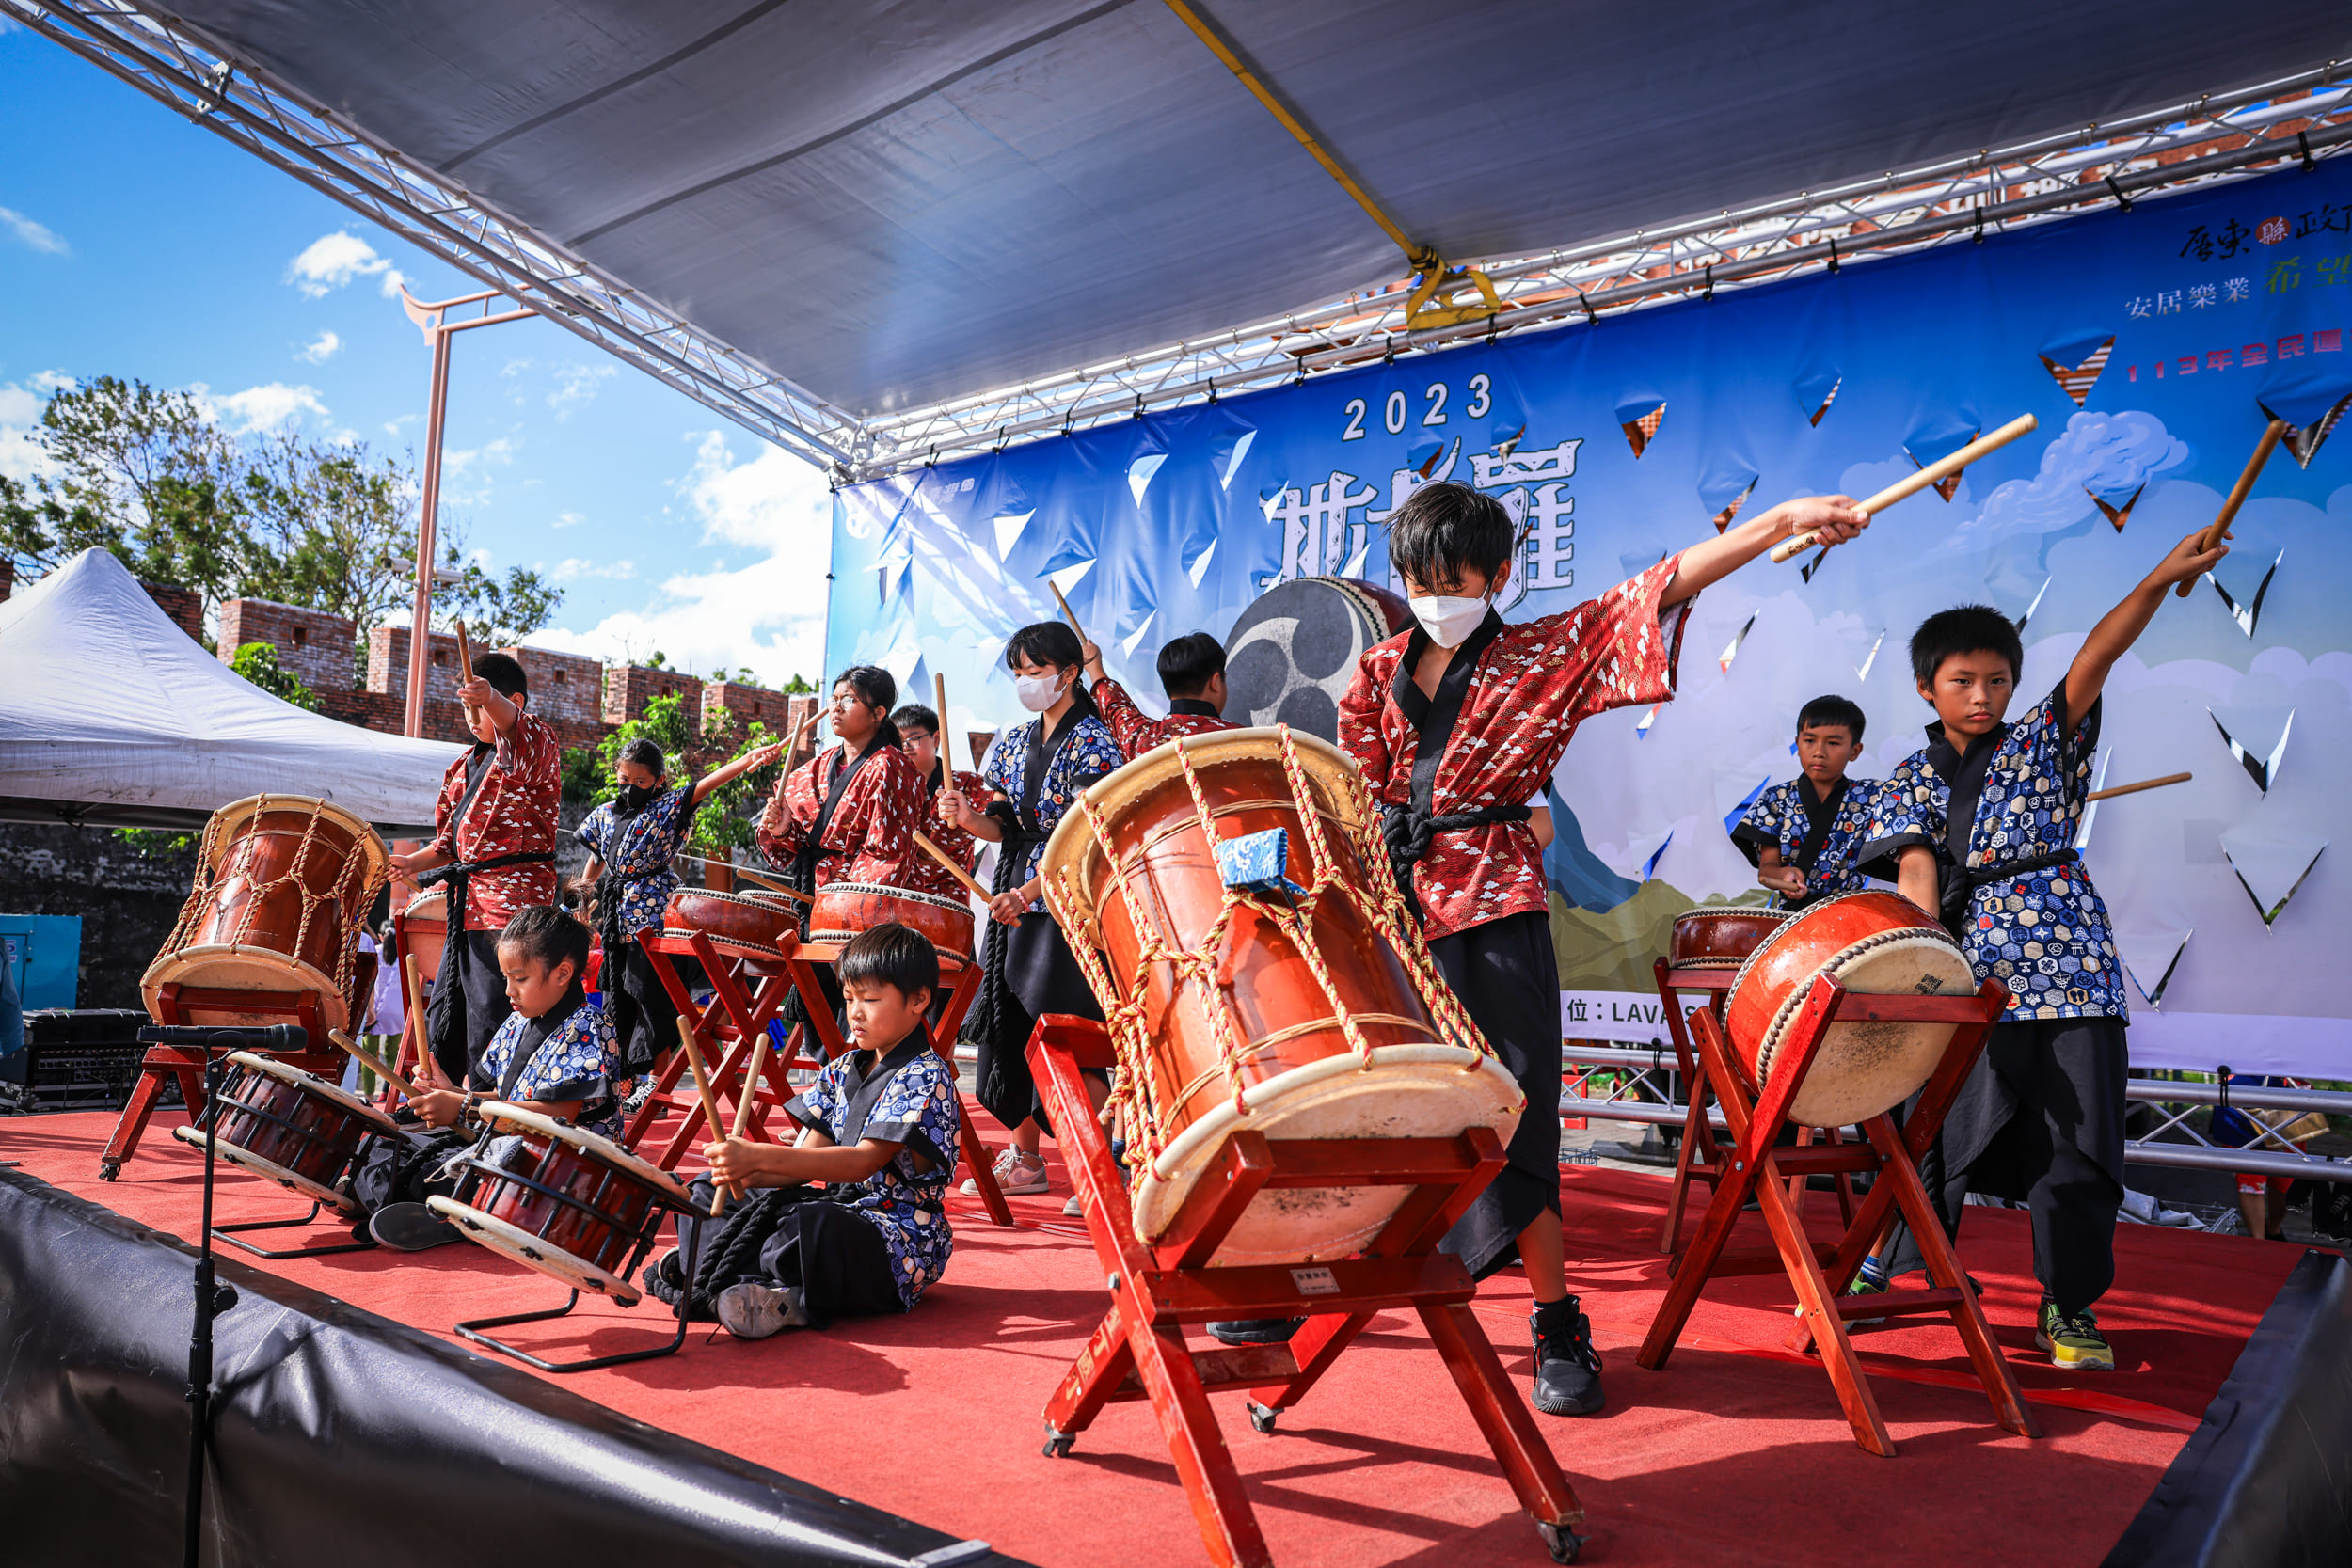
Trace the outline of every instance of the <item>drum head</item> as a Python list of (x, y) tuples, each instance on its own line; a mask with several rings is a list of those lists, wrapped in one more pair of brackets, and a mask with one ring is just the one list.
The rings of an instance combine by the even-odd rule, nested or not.
[(279, 1060), (245, 1052), (232, 1053), (226, 1060), (276, 1079), (335, 1103), (342, 1109), (369, 1122), (375, 1130), (395, 1134), (401, 1131), (397, 1123), (376, 1106), (350, 1093), (335, 1084)]
[(572, 1289), (595, 1291), (624, 1307), (634, 1306), (643, 1294), (626, 1279), (603, 1271), (570, 1253), (484, 1212), (437, 1194), (426, 1199), (430, 1208), (459, 1227), (469, 1239), (541, 1273)]
[(484, 1120), (497, 1120), (532, 1134), (571, 1146), (586, 1157), (631, 1178), (649, 1190), (658, 1201), (684, 1210), (691, 1210), (692, 1200), (686, 1186), (671, 1174), (644, 1161), (602, 1135), (558, 1121), (540, 1113), (508, 1102), (485, 1101), (478, 1109)]
[(411, 922), (425, 921), (446, 922), (447, 895), (443, 890), (437, 888), (423, 893), (405, 905), (402, 911), (403, 920)]
[[(345, 1030), (350, 1022), (347, 1000), (339, 987), (320, 969), (275, 948), (240, 944), (204, 944), (160, 955), (141, 977), (142, 997), (151, 1017), (161, 1017), (160, 991), (165, 985), (285, 994), (316, 993), (320, 1022), (327, 1029)], [(183, 1021), (191, 1024), (219, 1026), (262, 1026), (285, 1022), (284, 1014), (199, 1004), (183, 1006)]]
[[(1108, 832), (1145, 796), (1182, 771), (1177, 747), (1200, 773), (1234, 759), (1279, 758), (1283, 733), (1278, 728), (1250, 728), (1211, 733), (1170, 741), (1137, 757), (1089, 788), (1084, 798), (1095, 807)], [(1335, 746), (1312, 736), (1293, 732), (1291, 738), (1301, 769), (1321, 810), (1336, 821), (1326, 824), (1336, 853), (1347, 852), (1342, 839), (1360, 841), (1366, 832), (1357, 766)], [(1092, 889), (1102, 848), (1083, 811), (1067, 810), (1048, 842), (1040, 868), (1049, 887), (1066, 872), (1087, 917), (1093, 918)]]
[[(1369, 1068), (1352, 1053), (1326, 1058), (1254, 1085), (1244, 1092), (1245, 1115), (1228, 1101), (1186, 1129), (1137, 1180), (1132, 1204), (1136, 1233), (1146, 1243), (1167, 1231), (1200, 1179), (1217, 1165), (1216, 1155), (1232, 1133), (1246, 1129), (1272, 1137), (1374, 1139), (1457, 1136), (1471, 1126), (1487, 1126), (1506, 1144), (1520, 1120), (1525, 1100), (1508, 1072), (1496, 1058), (1453, 1047), (1430, 1044), (1374, 1048)], [(1298, 1262), (1345, 1257), (1365, 1247), (1403, 1205), (1410, 1187), (1269, 1189), (1256, 1196), (1211, 1260), (1212, 1266)]]
[[(1791, 1107), (1790, 1119), (1803, 1126), (1837, 1127), (1858, 1123), (1903, 1102), (1932, 1075), (1955, 1030), (1953, 1023), (1861, 1022), (1835, 1023), (1820, 1047), (1810, 1072)], [(1963, 996), (1974, 991), (1977, 980), (1963, 952), (1940, 927), (1913, 927), (1882, 932), (1852, 944), (1822, 966), (1849, 990), (1867, 994)], [(1777, 1054), (1803, 1008), (1810, 986), (1794, 988), (1775, 1014), (1758, 1049), (1758, 1081), (1769, 1082)]]
[[(305, 1199), (314, 1201), (355, 1220), (363, 1216), (366, 1211), (351, 1196), (321, 1185), (225, 1140), (215, 1138), (212, 1145), (217, 1157), (275, 1183)], [(200, 1151), (205, 1147), (206, 1135), (191, 1126), (183, 1125), (173, 1129), (173, 1137)]]
[(1351, 579), (1314, 576), (1276, 585), (1247, 607), (1227, 638), (1227, 714), (1241, 724), (1258, 726), (1283, 724), (1326, 741), (1336, 742), (1338, 709), (1363, 653), (1401, 629), (1402, 607), (1385, 591)]
[(389, 849), (372, 825), (329, 800), (308, 796), (274, 793), (259, 795), (224, 805), (213, 815), (214, 843), (224, 849), (248, 821), (266, 811), (291, 811), (316, 815), (344, 831), (366, 862), (365, 885), (371, 891), (382, 881), (389, 870)]

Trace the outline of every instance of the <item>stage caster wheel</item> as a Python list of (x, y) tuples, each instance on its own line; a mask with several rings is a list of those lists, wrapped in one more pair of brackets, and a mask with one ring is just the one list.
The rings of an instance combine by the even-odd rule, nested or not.
[(1576, 1562), (1586, 1539), (1574, 1533), (1565, 1526), (1538, 1523), (1537, 1529), (1552, 1560), (1557, 1563), (1567, 1564)]
[(102, 1162), (99, 1170), (99, 1177), (102, 1180), (111, 1182), (115, 1180), (119, 1175), (120, 1164), (117, 1162)]
[(1074, 1446), (1075, 1433), (1061, 1433), (1049, 1424), (1046, 1427), (1046, 1439), (1042, 1449), (1043, 1456), (1049, 1458), (1067, 1458)]
[(1246, 1407), (1252, 1429), (1260, 1434), (1274, 1434), (1279, 1411), (1262, 1405), (1255, 1401), (1247, 1402)]

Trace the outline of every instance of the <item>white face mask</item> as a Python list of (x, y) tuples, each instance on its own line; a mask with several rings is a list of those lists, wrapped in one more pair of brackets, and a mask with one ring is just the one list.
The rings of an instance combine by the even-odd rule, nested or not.
[(1432, 642), (1442, 648), (1453, 648), (1460, 645), (1483, 623), (1488, 609), (1488, 598), (1442, 595), (1432, 595), (1408, 599), (1409, 608)]
[(1013, 684), (1017, 699), (1025, 710), (1035, 713), (1041, 713), (1050, 708), (1062, 693), (1058, 676), (1047, 675), (1016, 675)]

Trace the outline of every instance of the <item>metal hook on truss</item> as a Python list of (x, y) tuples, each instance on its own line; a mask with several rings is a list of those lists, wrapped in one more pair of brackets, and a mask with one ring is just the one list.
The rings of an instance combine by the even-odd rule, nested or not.
[(2311, 147), (2307, 130), (2299, 130), (2296, 135), (2300, 154), (2301, 166), (2304, 172), (2309, 173), (2315, 171), (2317, 165)]
[(1826, 270), (1832, 277), (1839, 273), (1841, 263), (1836, 236), (1832, 235), (1828, 241), (1829, 256)]
[(1702, 295), (1703, 302), (1711, 303), (1714, 291), (1712, 276), (1712, 266), (1710, 262), (1704, 267), (1704, 286)]
[(1140, 420), (1143, 416), (1145, 411), (1144, 404), (1144, 395), (1139, 389), (1136, 394), (1134, 406), (1131, 412), (1131, 418)]
[(1583, 291), (1575, 291), (1580, 304), (1582, 308), (1588, 319), (1588, 325), (1597, 325), (1598, 317)]
[(1208, 382), (1208, 388), (1206, 402), (1206, 405), (1213, 406), (1218, 403), (1218, 391), (1215, 378), (1211, 377)]
[(2105, 182), (2122, 212), (2128, 213), (2133, 211), (2134, 203), (2117, 182), (2114, 175), (2110, 174), (2105, 178)]

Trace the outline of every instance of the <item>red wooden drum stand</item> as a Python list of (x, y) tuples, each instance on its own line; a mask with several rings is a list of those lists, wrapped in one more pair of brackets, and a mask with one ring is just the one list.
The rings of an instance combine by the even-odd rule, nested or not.
[[(1164, 1433), (1212, 1561), (1219, 1568), (1262, 1568), (1272, 1560), (1206, 1396), (1210, 1391), (1243, 1390), (1253, 1426), (1270, 1433), (1279, 1411), (1296, 1403), (1380, 1310), (1415, 1309), (1555, 1561), (1574, 1561), (1583, 1511), (1469, 1307), (1475, 1289), (1460, 1260), (1435, 1250), (1440, 1238), (1505, 1163), (1502, 1141), (1483, 1124), (1448, 1138), (1269, 1139), (1255, 1130), (1238, 1131), (1222, 1143), (1214, 1178), (1196, 1183), (1171, 1227), (1148, 1247), (1135, 1233), (1131, 1206), (1080, 1072), (1114, 1066), (1113, 1041), (1102, 1024), (1064, 1015), (1040, 1019), (1028, 1047), (1029, 1061), (1057, 1129), (1112, 1296), (1110, 1307), (1045, 1406), (1046, 1456), (1063, 1458), (1107, 1402), (1149, 1400)], [(1271, 1264), (1205, 1267), (1262, 1189), (1402, 1187), (1406, 1200), (1360, 1254), (1311, 1266)], [(1183, 1336), (1185, 1323), (1281, 1317), (1307, 1319), (1289, 1343), (1189, 1350)]]
[[(1826, 972), (1815, 979), (1778, 1045), (1768, 1085), (1758, 1089), (1712, 1011), (1702, 1008), (1689, 1014), (1700, 1069), (1724, 1112), (1730, 1138), (1715, 1151), (1714, 1193), (1696, 1237), (1673, 1266), (1672, 1282), (1635, 1360), (1649, 1370), (1661, 1370), (1708, 1280), (1784, 1269), (1796, 1291), (1803, 1321), (1793, 1348), (1816, 1343), (1860, 1447), (1884, 1457), (1897, 1452), (1845, 1329), (1845, 1319), (1948, 1311), (2002, 1429), (2028, 1437), (2039, 1434), (1916, 1173), (1916, 1161), (1927, 1151), (2009, 998), (1999, 982), (1988, 981), (1973, 995), (1930, 996), (1852, 992)], [(1857, 1023), (1943, 1023), (1955, 1025), (1947, 1047), (1899, 1132), (1887, 1110), (1862, 1120), (1866, 1142), (1839, 1147), (1774, 1148), (1776, 1138), (1835, 1025)], [(1807, 1239), (1789, 1185), (1811, 1175), (1873, 1173), (1873, 1185), (1834, 1249)], [(1850, 1296), (1844, 1293), (1897, 1209), (1909, 1224), (1925, 1258), (1931, 1288)], [(1749, 1197), (1756, 1198), (1775, 1248), (1753, 1254), (1728, 1254), (1724, 1247)]]

